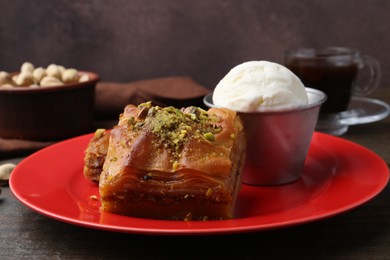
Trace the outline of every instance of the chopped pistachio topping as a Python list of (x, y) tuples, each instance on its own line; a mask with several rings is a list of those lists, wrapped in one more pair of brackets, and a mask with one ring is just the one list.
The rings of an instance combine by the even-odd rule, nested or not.
[(215, 137), (213, 133), (208, 132), (203, 135), (205, 139), (211, 141), (215, 141)]
[(135, 124), (135, 120), (134, 117), (130, 117), (128, 120), (128, 124), (130, 125), (134, 125)]
[(178, 170), (180, 166), (180, 163), (176, 161), (174, 161), (172, 167), (174, 171)]
[(191, 119), (194, 120), (198, 119), (196, 118), (198, 117), (194, 114), (189, 114)]
[(139, 119), (143, 119), (147, 116), (149, 109), (148, 107), (144, 107), (139, 111), (138, 116)]
[(147, 117), (148, 116), (153, 116), (155, 113), (157, 109), (155, 108), (157, 107), (151, 107), (148, 111)]
[(94, 136), (96, 138), (100, 138), (104, 135), (105, 131), (105, 129), (101, 128), (100, 128), (96, 130)]
[(138, 105), (140, 106), (137, 107), (144, 108), (142, 107), (151, 108), (152, 106), (152, 102), (150, 101), (145, 102)]
[(217, 127), (214, 129), (214, 133), (216, 133), (216, 134), (221, 132), (222, 130), (222, 128), (221, 127)]
[(212, 195), (214, 192), (215, 191), (211, 188), (208, 188), (207, 192), (206, 193), (207, 198), (208, 197)]
[(140, 112), (138, 114), (136, 118), (130, 118), (128, 123), (132, 125), (131, 130), (136, 135), (138, 130), (146, 128), (154, 135), (157, 137), (152, 140), (153, 144), (164, 149), (168, 149), (173, 159), (171, 162), (173, 171), (177, 170), (180, 165), (179, 161), (182, 149), (185, 143), (190, 139), (195, 139), (211, 141), (215, 141), (215, 135), (222, 131), (222, 128), (218, 125), (219, 119), (215, 116), (211, 116), (204, 110), (193, 106), (183, 109), (177, 109), (171, 106), (162, 108), (157, 106), (153, 107), (149, 101), (138, 106)]

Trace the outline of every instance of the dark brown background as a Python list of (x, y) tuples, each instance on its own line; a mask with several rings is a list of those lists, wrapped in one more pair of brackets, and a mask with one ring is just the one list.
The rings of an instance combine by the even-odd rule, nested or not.
[(0, 0), (0, 70), (15, 71), (25, 61), (30, 61), (37, 65), (46, 66), (51, 63), (55, 63), (100, 73), (102, 80), (123, 82), (154, 77), (173, 75), (188, 75), (211, 89), (227, 72), (230, 68), (244, 61), (256, 59), (262, 59), (283, 63), (283, 50), (293, 47), (335, 45), (356, 48), (379, 58), (383, 68), (382, 86), (390, 85), (390, 48), (390, 1), (384, 0), (331, 0), (327, 1), (317, 0), (286, 1), (282, 0), (243, 1), (189, 0), (154, 0), (74, 1), (60, 0), (50, 1)]

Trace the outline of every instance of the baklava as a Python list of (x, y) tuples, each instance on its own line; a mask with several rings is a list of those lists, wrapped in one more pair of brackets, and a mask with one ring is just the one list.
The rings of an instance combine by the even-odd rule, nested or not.
[[(128, 105), (120, 116), (118, 125), (113, 128), (109, 134), (108, 148), (100, 177), (99, 188), (102, 211), (137, 217), (157, 219), (186, 220), (228, 219), (234, 217), (234, 208), (238, 192), (241, 186), (241, 172), (245, 157), (245, 137), (242, 123), (236, 112), (222, 108), (212, 108), (207, 111), (196, 107), (190, 107), (180, 110), (173, 107), (157, 107), (148, 102), (138, 106)], [(94, 140), (105, 144), (104, 135)]]

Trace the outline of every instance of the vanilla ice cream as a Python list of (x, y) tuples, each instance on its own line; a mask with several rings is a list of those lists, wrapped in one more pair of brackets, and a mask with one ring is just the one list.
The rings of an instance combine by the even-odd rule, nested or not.
[(250, 61), (241, 64), (233, 68), (217, 85), (213, 93), (213, 102), (216, 106), (229, 108), (236, 111), (245, 112), (268, 111), (293, 108), (306, 105), (308, 102), (308, 97), (304, 85), (296, 75), (284, 66), (276, 63), (265, 61)]

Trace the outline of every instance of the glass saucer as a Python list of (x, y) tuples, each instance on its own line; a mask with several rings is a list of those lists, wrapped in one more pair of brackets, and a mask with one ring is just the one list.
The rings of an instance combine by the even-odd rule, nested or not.
[(318, 120), (316, 127), (316, 131), (324, 132), (329, 134), (336, 135), (341, 135), (348, 131), (348, 126), (355, 125), (371, 123), (381, 120), (385, 118), (389, 115), (390, 111), (390, 106), (386, 103), (380, 100), (370, 98), (362, 97), (352, 97), (348, 110), (343, 112), (321, 116)]

